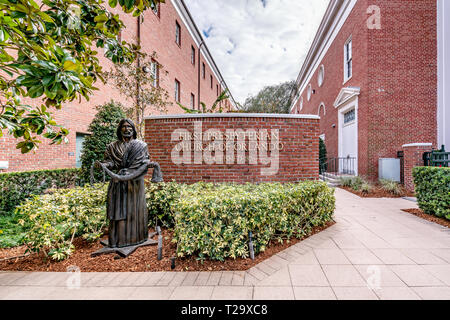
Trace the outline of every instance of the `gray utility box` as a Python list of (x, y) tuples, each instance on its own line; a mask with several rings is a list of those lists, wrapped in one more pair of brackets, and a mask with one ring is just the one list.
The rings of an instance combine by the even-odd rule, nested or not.
[(379, 179), (383, 179), (392, 180), (398, 182), (400, 182), (400, 159), (396, 158), (379, 158)]

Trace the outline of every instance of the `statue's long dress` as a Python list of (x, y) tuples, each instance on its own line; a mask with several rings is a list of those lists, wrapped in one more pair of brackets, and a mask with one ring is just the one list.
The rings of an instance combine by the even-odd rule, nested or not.
[[(111, 181), (108, 188), (107, 215), (109, 219), (109, 230), (108, 247), (124, 247), (139, 244), (145, 242), (148, 238), (148, 213), (145, 198), (145, 190), (144, 177), (147, 171), (145, 171), (142, 175), (132, 181), (118, 182)], [(143, 164), (144, 160), (149, 159), (147, 144), (139, 140), (131, 140), (130, 142), (116, 141), (108, 145), (105, 155), (105, 160), (114, 164), (113, 169), (117, 170), (119, 175), (131, 174)]]

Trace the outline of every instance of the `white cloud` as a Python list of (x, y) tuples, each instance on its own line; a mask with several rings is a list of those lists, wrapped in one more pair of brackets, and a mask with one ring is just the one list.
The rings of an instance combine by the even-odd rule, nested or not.
[(295, 79), (305, 58), (319, 25), (328, 4), (329, 0), (184, 0), (199, 29), (208, 33), (208, 38), (203, 34), (206, 43), (236, 101), (243, 103), (248, 96), (257, 94), (264, 86), (277, 84), (286, 81)]

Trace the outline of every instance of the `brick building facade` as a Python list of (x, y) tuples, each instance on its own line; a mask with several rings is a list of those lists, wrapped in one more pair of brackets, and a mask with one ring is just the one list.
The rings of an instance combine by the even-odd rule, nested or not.
[[(186, 106), (197, 108), (202, 101), (209, 107), (227, 86), (218, 68), (186, 6), (182, 0), (168, 0), (158, 5), (157, 10), (147, 10), (139, 19), (118, 9), (112, 9), (119, 14), (126, 27), (121, 33), (122, 40), (134, 43), (140, 42), (143, 51), (149, 54), (156, 53), (157, 61), (163, 68), (158, 74), (158, 85), (168, 91), (172, 105), (168, 107), (168, 114), (185, 112), (176, 103), (176, 94), (180, 103)], [(126, 105), (128, 101), (110, 84), (103, 85), (100, 81), (94, 85), (100, 89), (95, 91), (89, 102), (83, 100), (80, 104), (76, 101), (64, 105), (62, 109), (54, 112), (55, 120), (69, 130), (69, 143), (58, 145), (49, 145), (45, 139), (36, 152), (23, 155), (14, 147), (18, 141), (7, 134), (5, 129), (0, 140), (0, 172), (75, 167), (79, 159), (83, 138), (88, 132), (88, 127), (95, 114), (95, 106), (105, 103), (113, 99)], [(104, 71), (111, 70), (112, 63), (101, 55), (100, 60)], [(225, 110), (232, 110), (236, 107), (232, 97), (222, 103)], [(152, 110), (151, 114), (158, 114), (157, 110)]]
[(297, 79), (298, 90), (292, 93), (291, 113), (320, 114), (320, 133), (325, 142), (329, 158), (355, 158), (355, 174), (366, 176), (373, 181), (378, 178), (378, 162), (380, 158), (397, 158), (397, 151), (403, 151), (403, 145), (429, 143), (434, 149), (445, 143), (450, 150), (449, 106), (450, 101), (445, 92), (449, 85), (450, 72), (445, 69), (444, 59), (450, 57), (450, 49), (441, 46), (450, 35), (443, 23), (448, 23), (450, 5), (441, 0), (331, 0)]

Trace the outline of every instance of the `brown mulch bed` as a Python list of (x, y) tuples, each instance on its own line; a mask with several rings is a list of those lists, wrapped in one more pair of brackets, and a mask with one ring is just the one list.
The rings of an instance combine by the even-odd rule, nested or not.
[(445, 227), (450, 228), (450, 220), (446, 219), (447, 218), (437, 217), (437, 216), (424, 213), (421, 209), (413, 208), (411, 209), (400, 209), (403, 211), (414, 215), (426, 220), (439, 224)]
[[(110, 254), (98, 256), (93, 258), (90, 254), (103, 247), (98, 241), (94, 243), (89, 243), (81, 238), (74, 239), (74, 244), (76, 248), (75, 252), (67, 259), (61, 262), (57, 262), (46, 259), (43, 253), (38, 254), (34, 253), (26, 257), (3, 261), (0, 261), (0, 271), (42, 271), (65, 272), (69, 266), (77, 266), (83, 272), (130, 272), (163, 271), (215, 271), (246, 270), (250, 268), (275, 254), (297, 243), (302, 240), (327, 228), (336, 223), (330, 220), (326, 225), (314, 228), (310, 234), (302, 239), (292, 239), (288, 242), (278, 243), (272, 243), (267, 246), (266, 250), (255, 257), (255, 260), (239, 258), (235, 259), (227, 259), (223, 262), (219, 261), (205, 260), (203, 264), (194, 257), (181, 258), (177, 258), (175, 262), (176, 266), (173, 270), (170, 267), (170, 258), (176, 256), (176, 244), (172, 243), (172, 232), (169, 230), (163, 230), (163, 260), (157, 261), (157, 246), (140, 247), (136, 251), (126, 258), (117, 259), (115, 254)], [(17, 253), (25, 250), (24, 246), (15, 248), (7, 249), (0, 249), (0, 260), (3, 258), (17, 256)], [(157, 236), (153, 237), (156, 241)]]
[(414, 197), (415, 195), (414, 193), (406, 190), (407, 189), (402, 188), (402, 191), (400, 195), (395, 195), (385, 190), (378, 186), (373, 187), (372, 191), (368, 193), (364, 193), (360, 191), (356, 191), (349, 187), (339, 186), (339, 188), (341, 188), (352, 193), (365, 198), (384, 198), (382, 197), (391, 198), (410, 197)]

